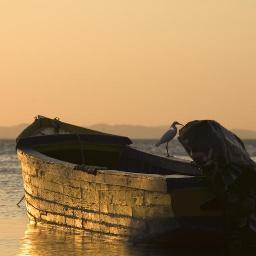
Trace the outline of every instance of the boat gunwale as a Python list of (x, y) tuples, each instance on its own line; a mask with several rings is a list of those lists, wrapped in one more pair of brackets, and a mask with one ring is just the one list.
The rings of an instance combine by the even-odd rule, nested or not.
[[(34, 136), (26, 138), (22, 138), (17, 144), (16, 150), (23, 152), (28, 155), (42, 161), (47, 164), (57, 164), (69, 169), (72, 171), (79, 171), (90, 176), (89, 180), (95, 182), (107, 184), (120, 185), (120, 182), (113, 183), (109, 177), (107, 182), (101, 182), (106, 179), (98, 176), (106, 176), (119, 177), (120, 181), (123, 176), (123, 179), (136, 179), (138, 184), (135, 187), (139, 189), (141, 188), (140, 182), (155, 184), (147, 187), (152, 191), (168, 192), (169, 188), (170, 180), (175, 180), (179, 179), (179, 183), (183, 180), (191, 180), (191, 177), (194, 181), (203, 177), (197, 173), (182, 171), (172, 170), (170, 166), (170, 173), (157, 173), (138, 171), (129, 171), (118, 169), (109, 168), (107, 169), (103, 167), (102, 169), (98, 168), (92, 172), (89, 170), (91, 166), (85, 166), (56, 158), (48, 155), (40, 151), (37, 147), (59, 143), (71, 141), (77, 141), (79, 144), (84, 143), (92, 144), (96, 138), (97, 145), (107, 145), (117, 147), (121, 147), (125, 150), (131, 151), (135, 154), (145, 154), (158, 160), (156, 161), (172, 162), (177, 165), (181, 164), (189, 165), (190, 161), (177, 158), (167, 158), (133, 148), (130, 146), (115, 139), (102, 135), (82, 135), (81, 140), (79, 140), (79, 134), (53, 134), (55, 135)], [(122, 186), (128, 186), (128, 184), (121, 183)], [(103, 143), (101, 143), (101, 138), (104, 138)], [(154, 187), (158, 187), (156, 191)], [(160, 182), (162, 187), (160, 189)], [(145, 184), (141, 186), (145, 187)]]
[[(50, 157), (31, 148), (25, 147), (27, 148), (17, 149), (17, 154), (19, 157), (20, 161), (22, 161), (20, 155), (25, 155), (30, 158), (36, 161), (43, 161), (45, 164), (60, 165), (65, 168), (68, 168), (70, 172), (69, 175), (72, 176), (74, 172), (81, 173), (86, 181), (95, 183), (112, 185), (117, 186), (128, 187), (145, 190), (166, 193), (167, 191), (167, 179), (164, 175), (154, 174), (140, 173), (128, 172), (116, 170), (109, 169), (105, 170), (97, 170), (96, 174), (89, 173), (84, 170), (79, 169), (77, 165), (64, 161), (54, 158)], [(124, 183), (123, 180), (130, 181)]]
[[(181, 164), (185, 164), (191, 167), (191, 173), (189, 173), (174, 171), (173, 170), (174, 174), (179, 174), (197, 176), (201, 176), (199, 170), (195, 167), (190, 165), (191, 161), (185, 159), (174, 157), (166, 157), (158, 155), (153, 154), (146, 151), (136, 149), (132, 147), (126, 143), (126, 137), (118, 136), (111, 136), (99, 134), (81, 134), (71, 133), (69, 134), (56, 134), (40, 136), (32, 136), (25, 138), (20, 139), (17, 143), (16, 150), (18, 149), (29, 148), (35, 150), (43, 155), (47, 156), (46, 154), (42, 153), (34, 147), (38, 147), (48, 145), (52, 145), (62, 143), (73, 142), (71, 143), (77, 142), (79, 146), (88, 144), (89, 145), (93, 144), (101, 146), (120, 147), (118, 148), (128, 149), (134, 153), (142, 153), (150, 157), (154, 157), (155, 159), (167, 162), (171, 162)], [(48, 157), (58, 160), (57, 158), (52, 157), (48, 156)], [(60, 160), (64, 162), (71, 163), (64, 160)], [(147, 174), (146, 172), (143, 173)]]
[[(47, 162), (45, 163), (54, 164), (61, 164), (65, 166), (66, 167), (70, 167), (75, 169), (72, 170), (77, 171), (75, 170), (80, 171), (86, 172), (86, 171), (78, 169), (79, 165), (78, 164), (74, 164), (67, 161), (59, 160), (59, 159), (48, 156), (32, 148), (26, 147), (21, 149), (17, 149), (17, 152), (23, 152), (31, 156), (36, 158), (40, 158), (40, 160), (44, 160)], [(145, 176), (149, 178), (150, 177), (155, 178), (160, 177), (162, 178), (169, 177), (173, 174), (165, 175), (151, 173), (133, 172), (129, 172), (120, 170), (110, 169), (106, 169), (102, 168), (104, 169), (98, 169), (97, 172), (104, 172), (116, 174), (131, 175), (131, 174), (135, 176)], [(173, 175), (177, 176), (188, 177), (194, 177), (196, 176), (190, 175), (186, 175), (174, 173)]]

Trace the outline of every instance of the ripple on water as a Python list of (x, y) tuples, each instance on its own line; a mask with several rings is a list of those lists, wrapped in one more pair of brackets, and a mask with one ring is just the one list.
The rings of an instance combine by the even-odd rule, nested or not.
[(185, 256), (189, 255), (206, 256), (213, 256), (222, 255), (221, 250), (205, 250), (199, 249), (195, 250), (187, 249), (176, 249), (168, 247), (162, 247), (149, 244), (137, 244), (135, 245), (119, 241), (109, 241), (86, 235), (82, 233), (65, 230), (56, 229), (54, 227), (28, 224), (17, 255), (21, 256), (28, 255), (38, 256), (41, 255), (46, 255), (57, 256), (62, 255), (69, 256), (74, 255), (78, 256), (82, 255), (93, 256), (135, 256), (150, 255), (165, 256), (169, 255), (176, 256)]

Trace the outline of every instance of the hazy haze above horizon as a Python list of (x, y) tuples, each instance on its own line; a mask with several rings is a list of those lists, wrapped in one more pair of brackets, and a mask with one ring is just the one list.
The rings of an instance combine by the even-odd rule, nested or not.
[(115, 0), (76, 1), (60, 0), (51, 1), (45, 0), (32, 1), (2, 0), (0, 4), (0, 32), (1, 36), (0, 49), (0, 74), (1, 101), (0, 127), (24, 123), (30, 123), (35, 115), (40, 114), (52, 117), (58, 116), (64, 121), (81, 125), (98, 123), (119, 124), (134, 124), (150, 126), (166, 125), (175, 120), (185, 123), (194, 119), (215, 119), (228, 128), (236, 128), (256, 130), (256, 99), (256, 1), (252, 0), (182, 0), (162, 0), (158, 1), (146, 0), (119, 1)]

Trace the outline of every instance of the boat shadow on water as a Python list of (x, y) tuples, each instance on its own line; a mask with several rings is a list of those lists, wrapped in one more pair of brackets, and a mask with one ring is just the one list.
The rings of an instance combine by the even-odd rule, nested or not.
[(189, 248), (173, 248), (169, 246), (165, 246), (149, 243), (133, 244), (122, 241), (111, 241), (107, 240), (81, 232), (68, 229), (62, 229), (47, 225), (35, 225), (31, 223), (27, 225), (23, 239), (21, 239), (21, 244), (18, 255), (19, 256), (29, 255), (34, 256), (49, 255), (53, 256), (62, 255), (70, 256), (71, 255), (92, 255), (96, 256), (107, 255), (133, 256), (148, 255), (166, 255), (179, 256), (194, 255), (201, 256), (205, 255), (209, 256), (226, 255), (224, 251), (221, 249), (216, 250), (204, 248), (205, 249), (199, 248), (200, 245), (194, 247), (193, 249)]

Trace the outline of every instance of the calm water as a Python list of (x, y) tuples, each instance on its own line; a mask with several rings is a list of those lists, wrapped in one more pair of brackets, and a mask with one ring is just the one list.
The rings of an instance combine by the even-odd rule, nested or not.
[[(15, 148), (15, 142), (8, 140), (0, 140), (0, 255), (6, 256), (13, 255), (31, 255), (35, 256), (46, 255), (68, 255), (125, 255), (170, 255), (174, 256), (197, 255), (222, 255), (222, 252), (205, 251), (201, 250), (193, 251), (186, 249), (182, 249), (176, 250), (168, 248), (159, 248), (149, 244), (143, 245), (128, 245), (124, 243), (100, 241), (78, 234), (53, 228), (36, 226), (29, 224), (26, 215), (26, 211), (23, 202), (20, 207), (15, 206), (23, 195), (23, 189), (19, 163), (16, 157)], [(135, 140), (134, 147), (160, 155), (165, 153), (164, 147), (158, 148), (154, 147), (155, 140)], [(189, 158), (176, 140), (170, 146), (172, 154), (186, 158)], [(246, 141), (245, 143), (248, 150), (252, 157), (256, 160), (256, 141)]]

